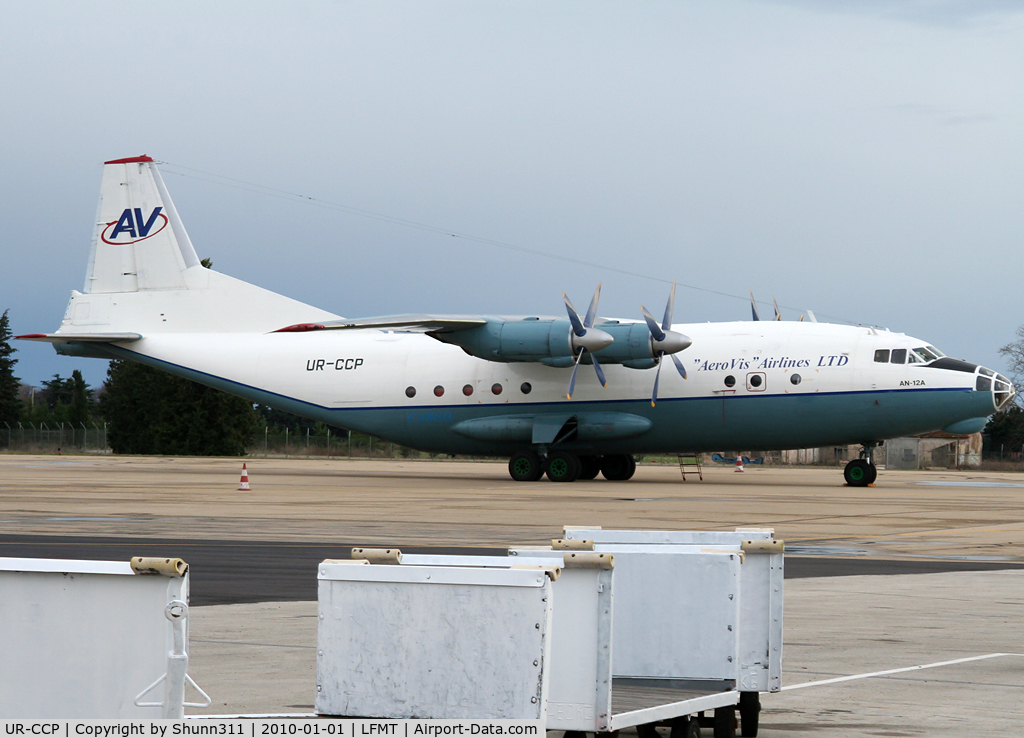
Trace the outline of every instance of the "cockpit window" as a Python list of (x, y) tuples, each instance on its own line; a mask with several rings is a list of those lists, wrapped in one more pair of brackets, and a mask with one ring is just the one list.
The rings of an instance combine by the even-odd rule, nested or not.
[(908, 359), (907, 363), (912, 364), (916, 364), (923, 363), (921, 357), (915, 352), (917, 351), (911, 350), (908, 355)]
[(939, 355), (930, 348), (932, 347), (918, 347), (912, 350), (914, 355), (915, 354), (922, 360), (925, 362), (929, 362), (938, 359)]
[(874, 358), (875, 363), (889, 363), (890, 349), (879, 349), (875, 351)]
[(936, 355), (937, 358), (942, 358), (946, 355), (933, 346), (929, 345), (929, 346), (925, 347), (931, 352)]
[(903, 364), (907, 363), (907, 349), (894, 349), (891, 354), (891, 363), (898, 364)]

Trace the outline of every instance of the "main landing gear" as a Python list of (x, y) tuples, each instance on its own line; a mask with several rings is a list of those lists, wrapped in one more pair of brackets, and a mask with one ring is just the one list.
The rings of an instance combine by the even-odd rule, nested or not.
[(569, 452), (559, 451), (550, 453), (543, 459), (532, 451), (527, 450), (514, 453), (509, 462), (509, 473), (513, 480), (525, 482), (537, 481), (546, 474), (552, 482), (572, 482), (578, 479), (589, 480), (594, 479), (600, 473), (607, 479), (613, 481), (625, 481), (632, 477), (636, 469), (636, 464), (632, 457), (626, 454), (595, 456), (580, 456)]
[(874, 464), (872, 456), (876, 443), (864, 444), (861, 458), (850, 461), (844, 469), (844, 478), (848, 486), (855, 487), (865, 487), (875, 483), (877, 476), (877, 468)]

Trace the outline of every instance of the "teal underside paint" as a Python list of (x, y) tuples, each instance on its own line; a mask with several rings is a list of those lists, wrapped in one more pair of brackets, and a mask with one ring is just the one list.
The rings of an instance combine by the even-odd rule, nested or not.
[(519, 403), (329, 409), (115, 347), (109, 347), (112, 357), (134, 360), (279, 409), (347, 429), (367, 433), (417, 449), (444, 454), (509, 455), (524, 447), (522, 442), (492, 442), (469, 438), (452, 431), (454, 424), (479, 418), (536, 413), (563, 415), (586, 411), (629, 413), (652, 421), (651, 430), (637, 437), (586, 443), (569, 440), (559, 447), (581, 453), (666, 453), (731, 449), (772, 450), (863, 443), (936, 430), (993, 413), (992, 394), (967, 387), (950, 389), (915, 389), (802, 394), (724, 396), (662, 399), (652, 408), (649, 399), (581, 402)]

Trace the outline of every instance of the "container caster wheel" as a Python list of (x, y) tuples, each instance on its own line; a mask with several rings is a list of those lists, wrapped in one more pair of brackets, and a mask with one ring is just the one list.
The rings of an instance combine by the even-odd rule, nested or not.
[(741, 736), (744, 738), (756, 738), (758, 733), (759, 721), (759, 714), (761, 707), (758, 692), (741, 692), (739, 705), (738, 707), (740, 719)]

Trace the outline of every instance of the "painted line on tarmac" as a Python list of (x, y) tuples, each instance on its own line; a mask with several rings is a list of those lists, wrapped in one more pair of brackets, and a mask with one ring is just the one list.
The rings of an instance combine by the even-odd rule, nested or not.
[(938, 486), (961, 487), (982, 487), (1005, 488), (1019, 488), (1024, 487), (1024, 483), (1010, 483), (996, 482), (974, 481), (918, 481), (916, 485), (923, 486)]
[(1012, 656), (1017, 657), (1024, 657), (1024, 654), (1012, 653), (995, 653), (984, 655), (908, 667), (841, 677), (830, 679), (801, 683), (782, 687), (782, 691), (833, 684), (862, 679), (885, 676), (895, 674), (953, 665), (995, 658)]

